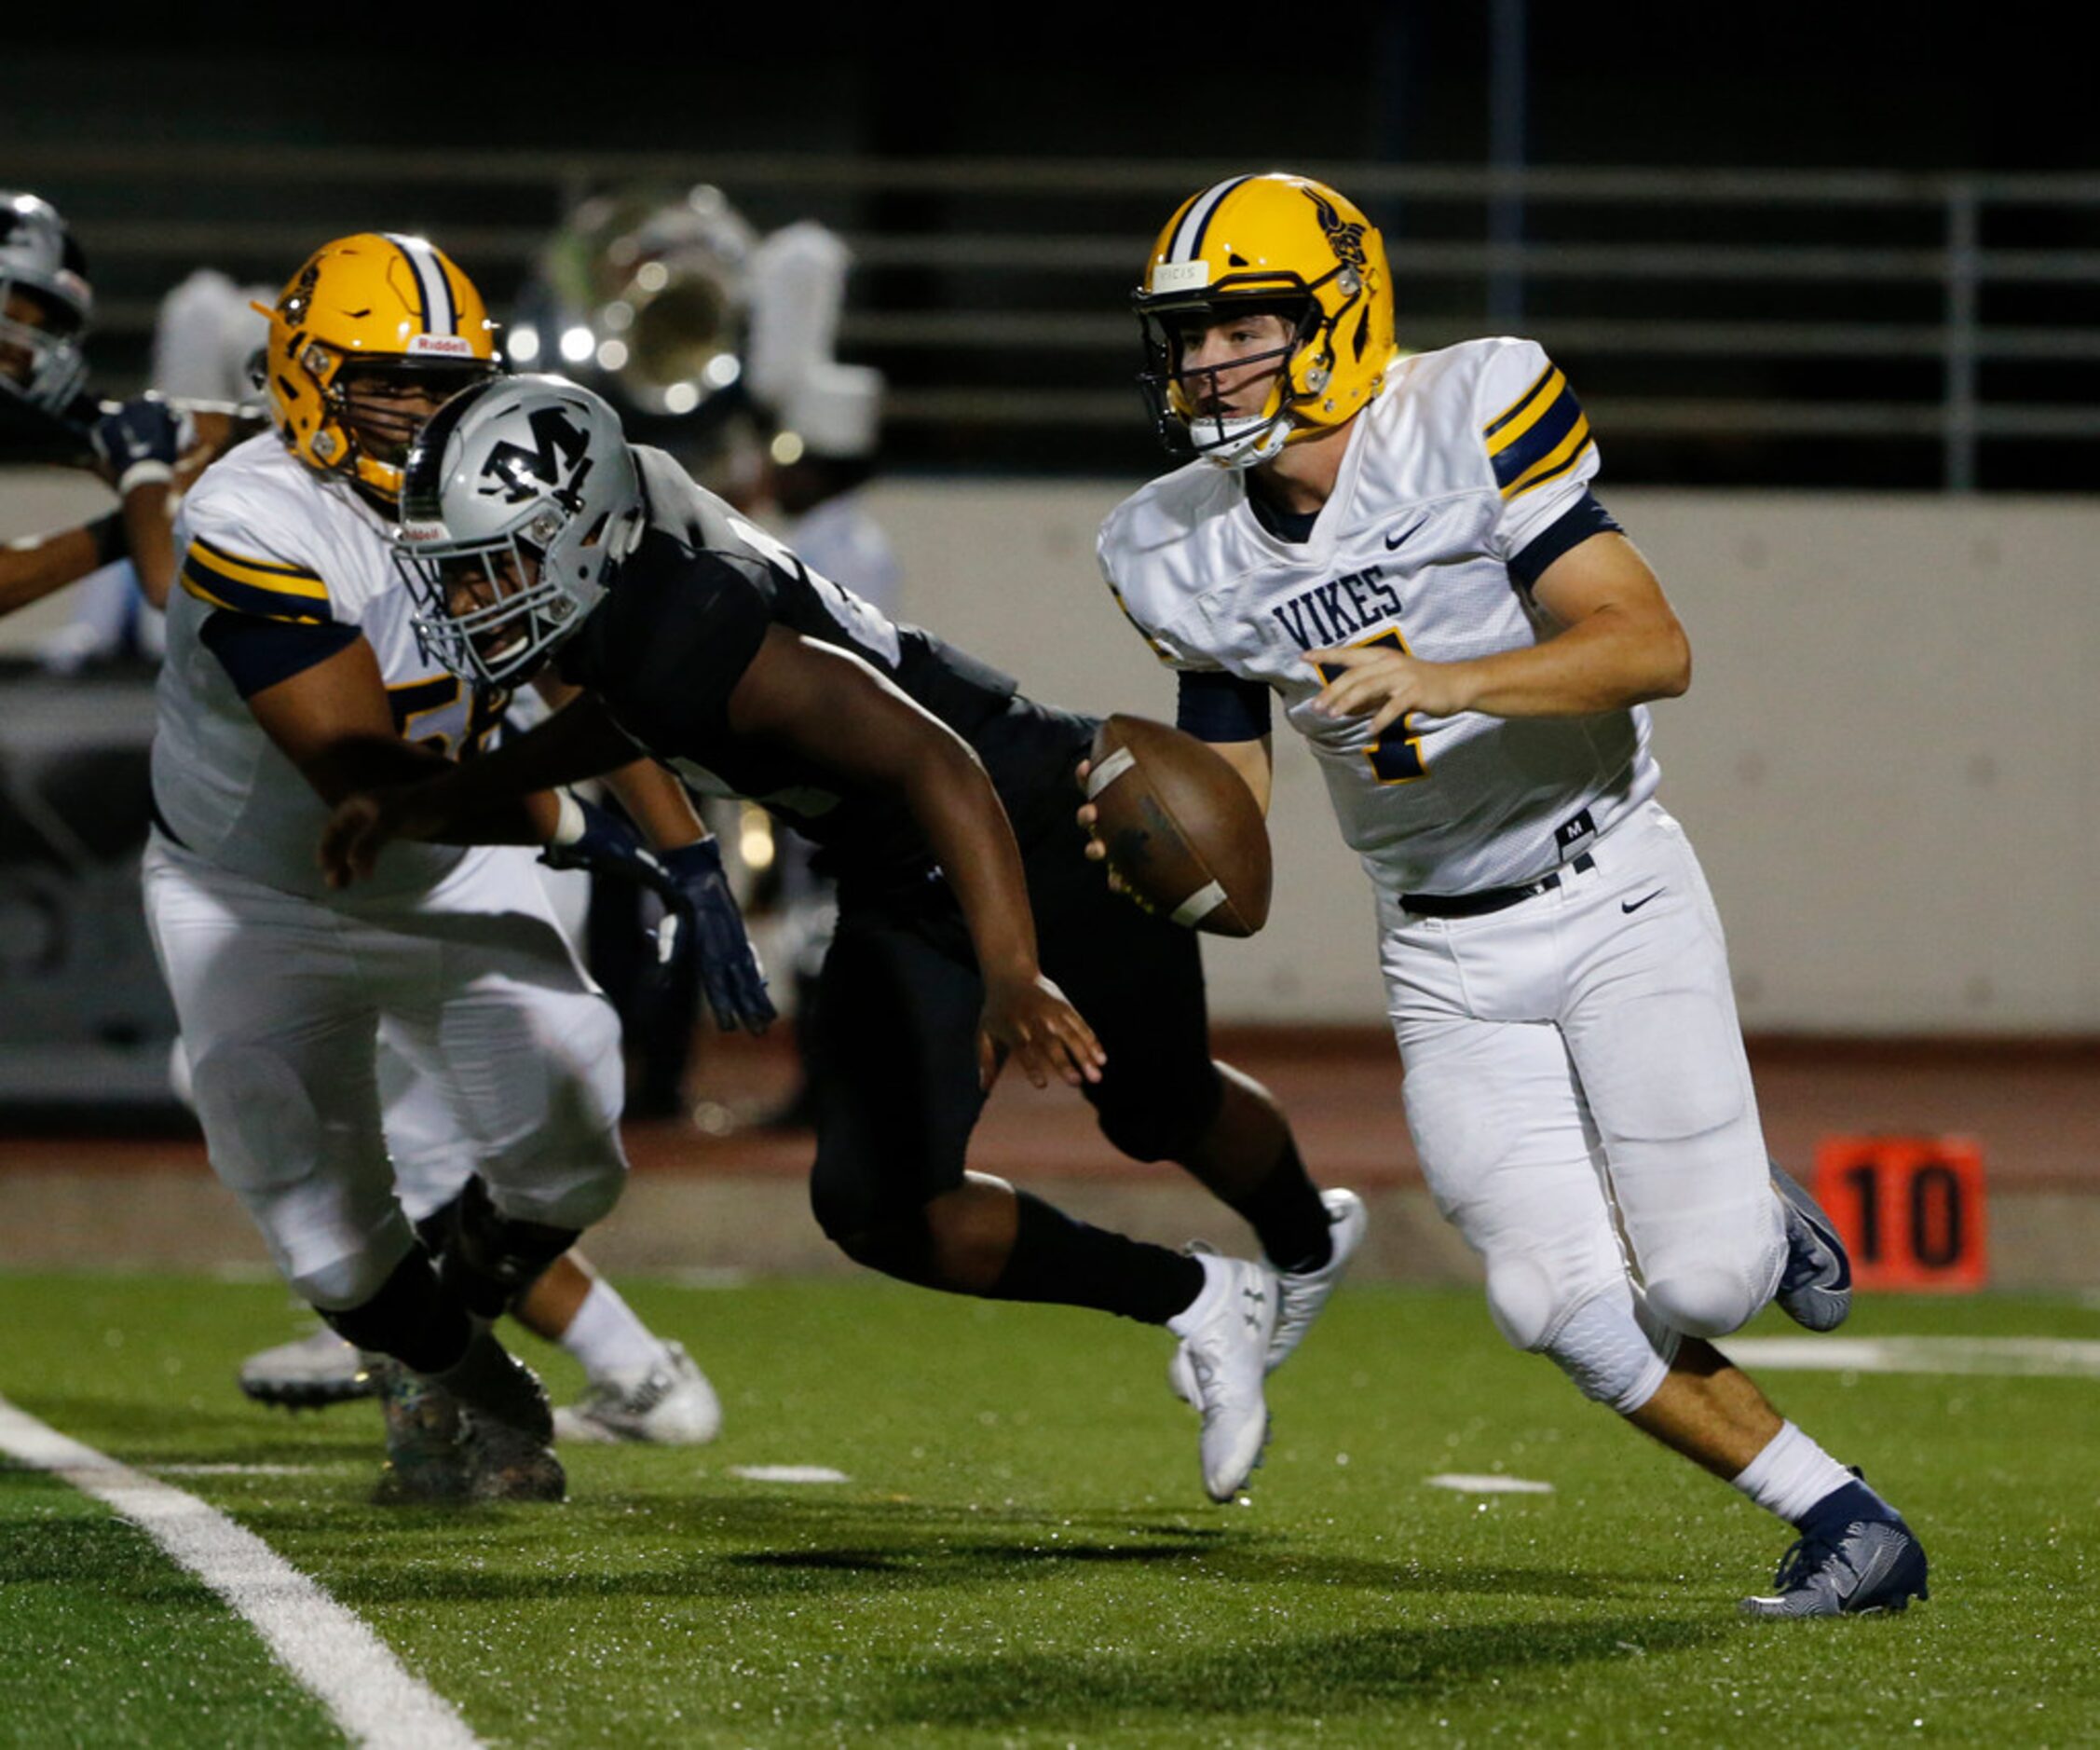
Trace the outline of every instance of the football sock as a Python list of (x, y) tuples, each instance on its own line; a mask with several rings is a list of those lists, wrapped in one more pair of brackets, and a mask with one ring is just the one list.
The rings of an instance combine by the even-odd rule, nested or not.
[(430, 1254), (418, 1244), (414, 1246), (375, 1296), (356, 1307), (339, 1310), (319, 1309), (323, 1319), (341, 1335), (362, 1349), (393, 1357), (421, 1374), (436, 1374), (460, 1361), (474, 1333), (465, 1306), (442, 1284)]
[(1309, 1179), (1294, 1143), (1287, 1142), (1283, 1153), (1267, 1177), (1250, 1192), (1227, 1201), (1253, 1227), (1268, 1261), (1280, 1271), (1293, 1273), (1317, 1269), (1330, 1261), (1332, 1251), (1329, 1215), (1316, 1185)]
[(612, 1286), (602, 1278), (594, 1281), (558, 1342), (583, 1368), (593, 1383), (612, 1375), (645, 1373), (663, 1360), (664, 1345), (647, 1328)]
[(1901, 1517), (1883, 1498), (1854, 1473), (1848, 1472), (1845, 1484), (1818, 1501), (1795, 1525), (1805, 1536), (1835, 1535), (1853, 1523), (1863, 1521), (1895, 1521)]
[(1205, 1271), (1197, 1259), (1079, 1222), (1026, 1191), (1016, 1191), (1017, 1223), (1013, 1248), (989, 1298), (1087, 1306), (1148, 1323), (1164, 1324), (1193, 1303), (1205, 1288)]
[(1758, 1505), (1802, 1530), (1824, 1503), (1848, 1488), (1861, 1487), (1852, 1472), (1832, 1457), (1814, 1441), (1789, 1420), (1750, 1464), (1731, 1481), (1735, 1487)]

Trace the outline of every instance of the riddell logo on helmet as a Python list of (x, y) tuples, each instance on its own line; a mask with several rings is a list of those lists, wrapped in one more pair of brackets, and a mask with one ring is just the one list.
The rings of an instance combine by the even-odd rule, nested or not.
[(409, 355), (416, 355), (435, 353), (449, 356), (474, 357), (471, 343), (464, 336), (419, 335), (411, 337), (408, 348)]
[(431, 541), (444, 540), (446, 533), (445, 526), (442, 523), (425, 522), (405, 522), (398, 526), (397, 535), (402, 541), (412, 543)]

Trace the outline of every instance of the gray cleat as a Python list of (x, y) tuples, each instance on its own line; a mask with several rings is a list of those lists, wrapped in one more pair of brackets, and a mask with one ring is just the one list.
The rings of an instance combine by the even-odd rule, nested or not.
[(239, 1369), (239, 1385), (245, 1395), (259, 1403), (291, 1409), (320, 1408), (379, 1394), (380, 1385), (359, 1349), (324, 1324), (307, 1335), (250, 1356)]
[(1775, 1299), (1788, 1317), (1809, 1331), (1825, 1332), (1837, 1328), (1850, 1313), (1851, 1275), (1847, 1249), (1824, 1210), (1804, 1187), (1774, 1161), (1769, 1164), (1772, 1184), (1782, 1204), (1788, 1254)]

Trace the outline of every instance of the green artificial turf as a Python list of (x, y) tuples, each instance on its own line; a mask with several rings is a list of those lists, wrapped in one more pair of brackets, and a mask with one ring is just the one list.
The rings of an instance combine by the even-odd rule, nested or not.
[[(232, 1514), (363, 1618), (491, 1743), (1264, 1744), (2100, 1743), (2100, 1607), (2093, 1599), (2100, 1379), (1772, 1373), (1765, 1382), (1783, 1409), (1902, 1505), (1931, 1551), (1933, 1599), (1899, 1618), (1780, 1624), (1739, 1620), (1736, 1598), (1766, 1584), (1789, 1532), (1577, 1397), (1548, 1364), (1505, 1349), (1475, 1294), (1351, 1287), (1270, 1390), (1275, 1437), (1247, 1504), (1214, 1508), (1201, 1495), (1193, 1415), (1166, 1393), (1162, 1333), (1079, 1312), (948, 1299), (869, 1278), (695, 1291), (631, 1283), (629, 1296), (661, 1332), (684, 1339), (723, 1393), (725, 1433), (702, 1450), (569, 1447), (572, 1500), (561, 1508), (383, 1511), (366, 1505), (379, 1439), (372, 1404), (294, 1417), (249, 1407), (232, 1386), (239, 1357), (301, 1328), (278, 1288), (170, 1278), (58, 1276), (0, 1280), (0, 1393), (74, 1437), (142, 1467), (254, 1464), (255, 1474), (161, 1472)], [(329, 1741), (324, 1716), (279, 1675), (255, 1640), (130, 1529), (52, 1479), (0, 1469), (0, 1743), (303, 1744)], [(1844, 1333), (2100, 1337), (2100, 1310), (2058, 1300), (1868, 1300)], [(1552, 1494), (1459, 1495), (1425, 1483), (1435, 1472), (1501, 1473), (1551, 1483)], [(847, 1483), (789, 1485), (740, 1479), (731, 1466), (830, 1465)], [(580, 1385), (566, 1357), (525, 1340), (559, 1396)]]

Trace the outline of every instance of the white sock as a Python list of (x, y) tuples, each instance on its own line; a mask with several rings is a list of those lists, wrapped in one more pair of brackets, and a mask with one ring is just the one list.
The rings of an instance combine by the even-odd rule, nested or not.
[(664, 1360), (664, 1345), (648, 1330), (607, 1280), (596, 1278), (560, 1339), (561, 1347), (581, 1364), (593, 1383), (612, 1375), (645, 1372)]
[(1213, 1254), (1199, 1251), (1195, 1255), (1205, 1273), (1205, 1286), (1190, 1306), (1167, 1320), (1167, 1327), (1176, 1336), (1185, 1338), (1200, 1326), (1215, 1308), (1220, 1299), (1227, 1291), (1228, 1273), (1224, 1266), (1225, 1261)]
[(1814, 1441), (1789, 1420), (1773, 1439), (1731, 1483), (1750, 1499), (1790, 1524), (1798, 1524), (1815, 1505), (1838, 1489), (1855, 1481), (1850, 1471), (1824, 1452)]

